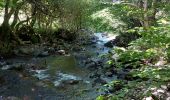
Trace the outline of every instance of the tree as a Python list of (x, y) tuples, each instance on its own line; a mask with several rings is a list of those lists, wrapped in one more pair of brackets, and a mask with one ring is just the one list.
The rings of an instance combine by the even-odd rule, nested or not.
[[(24, 3), (24, 1), (14, 0), (5, 0), (4, 3), (4, 11), (5, 9), (4, 13), (5, 11), (4, 15), (4, 19), (2, 24), (0, 28), (0, 38), (1, 36), (0, 40), (9, 41), (10, 41), (11, 34), (12, 35), (13, 35), (15, 39), (15, 35), (12, 31), (12, 30), (16, 24), (18, 20), (18, 14), (20, 9)], [(10, 25), (9, 21), (11, 17), (14, 13), (14, 19), (11, 25)]]
[(156, 18), (156, 14), (160, 11), (164, 11), (168, 5), (169, 3), (169, 1), (167, 0), (122, 0), (122, 3), (119, 4), (122, 5), (122, 9), (127, 10), (127, 14), (125, 15), (129, 15), (126, 17), (131, 17), (132, 19), (136, 19), (140, 22), (142, 26), (146, 28), (152, 26), (156, 25), (156, 21), (159, 19)]

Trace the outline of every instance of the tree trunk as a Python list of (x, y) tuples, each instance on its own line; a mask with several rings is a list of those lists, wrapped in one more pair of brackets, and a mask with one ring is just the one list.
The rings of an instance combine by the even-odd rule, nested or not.
[(148, 0), (144, 0), (143, 4), (144, 14), (144, 23), (143, 24), (145, 29), (147, 29), (149, 26), (148, 11)]
[(11, 27), (13, 30), (18, 21), (19, 17), (18, 18), (19, 9), (16, 9), (15, 13), (14, 14), (14, 19), (11, 25)]
[(0, 29), (1, 33), (0, 31), (0, 38), (3, 42), (4, 41), (8, 40), (9, 36), (10, 32), (9, 34), (10, 30), (9, 21), (10, 17), (9, 12), (9, 8), (10, 0), (6, 0), (5, 4), (5, 8), (4, 19), (2, 25)]
[(155, 25), (156, 23), (156, 19), (157, 7), (158, 0), (153, 0), (152, 3), (152, 15), (150, 17), (151, 21), (151, 25)]
[(31, 7), (31, 11), (32, 15), (31, 13), (32, 19), (30, 25), (32, 28), (34, 26), (36, 22), (36, 18), (37, 10), (36, 5), (32, 4)]
[(24, 4), (26, 2), (22, 2), (15, 5), (17, 6), (15, 9), (14, 13), (14, 17), (13, 21), (11, 25), (11, 26), (12, 31), (18, 22), (19, 16), (18, 18), (19, 11)]

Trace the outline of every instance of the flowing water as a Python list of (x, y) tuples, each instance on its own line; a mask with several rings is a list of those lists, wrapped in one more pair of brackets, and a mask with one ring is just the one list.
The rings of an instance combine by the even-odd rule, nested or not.
[[(109, 36), (105, 34), (101, 33), (96, 33), (93, 35), (97, 38), (93, 39), (94, 43), (90, 45), (86, 45), (83, 47), (87, 50), (84, 50), (76, 52), (73, 51), (71, 54), (67, 55), (56, 55), (50, 56), (43, 58), (31, 58), (26, 61), (31, 62), (35, 61), (39, 66), (44, 66), (48, 67), (46, 69), (36, 70), (31, 70), (32, 76), (37, 79), (30, 79), (26, 81), (23, 81), (25, 85), (20, 85), (22, 82), (15, 86), (19, 86), (17, 88), (7, 89), (10, 93), (1, 93), (7, 96), (11, 96), (9, 95), (25, 98), (29, 98), (37, 100), (92, 100), (96, 98), (96, 96), (100, 94), (98, 90), (98, 89), (99, 88), (92, 85), (93, 80), (89, 78), (89, 74), (95, 71), (92, 71), (88, 70), (82, 62), (87, 58), (88, 60), (89, 56), (92, 59), (96, 60), (99, 58), (99, 54), (104, 54), (108, 52), (109, 48), (104, 47), (104, 43), (105, 43), (114, 38), (116, 37), (114, 36)], [(15, 60), (16, 63), (16, 61), (21, 62), (22, 57), (21, 59)], [(12, 92), (19, 90), (18, 94)], [(25, 96), (26, 95), (30, 95), (30, 97)], [(32, 80), (30, 83), (28, 81)], [(27, 92), (23, 92), (20, 91), (25, 91)], [(36, 83), (36, 85), (32, 84)], [(26, 85), (30, 85), (28, 86), (24, 86)], [(26, 94), (23, 96), (24, 93)]]

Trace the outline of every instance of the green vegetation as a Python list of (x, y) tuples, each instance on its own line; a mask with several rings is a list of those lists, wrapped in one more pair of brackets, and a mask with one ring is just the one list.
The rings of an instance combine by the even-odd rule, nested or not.
[[(127, 29), (123, 31), (130, 32), (134, 32), (142, 36), (138, 39), (130, 42), (126, 48), (120, 47), (114, 47), (114, 48), (111, 54), (109, 54), (110, 60), (108, 61), (112, 69), (112, 66), (116, 67), (116, 70), (122, 70), (129, 69), (128, 74), (126, 74), (124, 79), (121, 80), (125, 82), (122, 86), (122, 88), (117, 90), (110, 94), (101, 96), (98, 97), (97, 100), (103, 100), (107, 99), (112, 100), (125, 100), (136, 99), (140, 100), (144, 99), (146, 97), (150, 97), (150, 96), (155, 100), (162, 99), (158, 97), (154, 97), (151, 91), (151, 88), (156, 87), (160, 88), (161, 84), (162, 85), (168, 84), (169, 80), (170, 80), (169, 75), (169, 48), (170, 39), (169, 34), (170, 33), (169, 26), (169, 16), (167, 13), (167, 9), (169, 9), (169, 1), (164, 1), (150, 0), (137, 0), (137, 2), (133, 1), (134, 0), (129, 1), (127, 0), (127, 2), (123, 2), (114, 6), (116, 10), (113, 10), (114, 14), (119, 15), (119, 18), (123, 21), (128, 25)], [(114, 80), (110, 86), (115, 87), (114, 83), (116, 82)], [(139, 6), (139, 2), (143, 2), (143, 5)], [(126, 40), (122, 40), (126, 43), (128, 41)], [(158, 14), (158, 12), (162, 12), (162, 14)], [(146, 4), (148, 6), (142, 6)]]
[[(107, 60), (104, 65), (100, 65), (103, 71), (109, 72), (111, 70), (114, 75), (118, 77), (117, 79), (104, 85), (104, 89), (100, 89), (105, 93), (96, 98), (96, 100), (145, 100), (148, 96), (155, 100), (162, 100), (163, 98), (153, 94), (153, 88), (159, 89), (163, 85), (167, 86), (170, 82), (170, 11), (170, 0), (97, 0), (1, 0), (0, 3), (0, 24), (0, 56), (8, 57), (11, 56), (16, 56), (15, 50), (17, 47), (35, 45), (41, 45), (48, 44), (45, 46), (50, 46), (56, 48), (47, 53), (52, 55), (56, 53), (63, 55), (69, 54), (72, 49), (85, 51), (80, 43), (82, 39), (78, 40), (81, 36), (85, 36), (85, 40), (89, 38), (90, 32), (94, 33), (95, 32), (109, 33), (118, 35), (115, 40), (110, 41), (105, 44), (113, 46), (105, 56)], [(36, 56), (46, 56), (46, 53), (41, 55), (35, 53)], [(126, 72), (121, 77), (120, 72)], [(27, 54), (27, 51), (25, 50), (23, 54)], [(84, 33), (82, 30), (88, 31)], [(98, 66), (96, 63), (94, 65), (98, 67)], [(169, 90), (165, 91), (169, 93)], [(74, 48), (75, 45), (78, 46)], [(60, 51), (55, 51), (56, 49)], [(101, 55), (99, 51), (99, 56)]]

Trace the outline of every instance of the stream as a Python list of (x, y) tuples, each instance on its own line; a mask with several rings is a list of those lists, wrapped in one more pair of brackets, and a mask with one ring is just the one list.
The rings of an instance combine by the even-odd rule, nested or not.
[[(95, 100), (96, 97), (102, 93), (100, 89), (102, 85), (115, 79), (115, 76), (111, 77), (107, 77), (104, 75), (97, 76), (96, 73), (100, 73), (102, 64), (99, 64), (106, 60), (99, 57), (99, 56), (107, 53), (111, 49), (103, 46), (105, 43), (115, 38), (116, 37), (110, 34), (100, 33), (95, 33), (90, 45), (83, 45), (83, 50), (73, 51), (69, 54), (61, 55), (51, 55), (44, 57), (17, 57), (9, 59), (8, 60), (3, 62), (9, 62), (5, 65), (1, 60), (2, 69), (0, 73), (0, 100), (4, 98), (8, 98), (10, 100), (67, 100)], [(23, 66), (28, 70), (21, 70), (23, 68), (15, 70), (12, 66)], [(37, 69), (34, 68), (35, 64), (37, 66), (45, 66), (45, 68), (41, 68)], [(32, 69), (29, 69), (31, 65)]]

